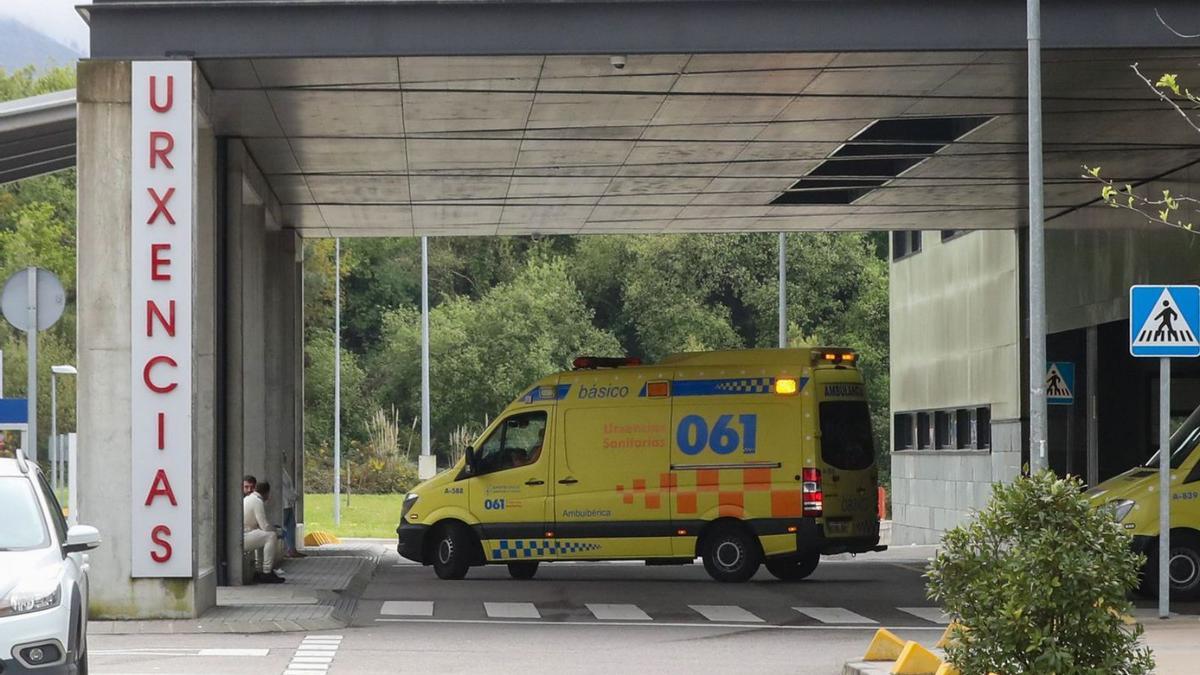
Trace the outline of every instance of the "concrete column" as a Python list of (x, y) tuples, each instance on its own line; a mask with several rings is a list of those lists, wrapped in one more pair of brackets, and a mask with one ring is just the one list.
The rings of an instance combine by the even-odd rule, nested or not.
[(193, 557), (191, 578), (131, 578), (131, 496), (131, 310), (131, 69), (128, 61), (82, 61), (78, 68), (78, 213), (77, 338), (79, 361), (77, 408), (80, 445), (78, 456), (78, 522), (99, 527), (104, 544), (91, 553), (91, 617), (96, 618), (185, 618), (199, 615), (214, 601), (212, 491), (215, 444), (212, 428), (211, 380), (213, 374), (212, 295), (212, 141), (205, 120), (206, 89), (197, 70), (194, 204), (179, 206), (193, 209), (194, 225), (193, 373), (196, 396), (193, 400)]

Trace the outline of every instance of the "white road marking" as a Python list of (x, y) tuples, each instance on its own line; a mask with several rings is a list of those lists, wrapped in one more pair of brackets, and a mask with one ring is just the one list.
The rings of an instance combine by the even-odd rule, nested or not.
[(268, 649), (242, 648), (211, 648), (207, 649), (200, 649), (197, 655), (200, 656), (266, 656), (270, 653)]
[(381, 615), (394, 616), (433, 616), (434, 606), (433, 601), (385, 601), (380, 611)]
[(652, 618), (637, 606), (629, 604), (587, 603), (586, 606), (596, 619), (607, 621), (617, 620), (622, 621), (648, 621)]
[[(622, 621), (600, 622), (592, 621), (534, 622), (518, 620), (488, 619), (433, 619), (411, 618), (376, 618), (375, 622), (393, 623), (476, 624), (497, 624), (535, 626), (539, 628), (549, 626), (585, 628), (594, 629), (599, 626), (659, 628), (674, 628), (711, 629), (715, 628), (812, 631), (872, 631), (877, 630), (874, 626), (859, 625), (790, 625), (741, 623), (659, 622), (630, 622)], [(941, 626), (889, 626), (890, 631), (945, 631)]]
[[(297, 648), (285, 670), (285, 675), (310, 675), (315, 672), (324, 672), (329, 669), (342, 639), (342, 635), (310, 635), (305, 637)], [(431, 616), (432, 608), (429, 613)]]
[(487, 615), (492, 618), (505, 619), (538, 619), (542, 617), (536, 607), (532, 603), (524, 602), (485, 602), (484, 605)]
[(877, 624), (878, 622), (846, 609), (838, 607), (793, 607), (794, 610), (823, 623), (856, 624)]
[(945, 625), (950, 623), (950, 617), (937, 607), (898, 607), (897, 609), (901, 611), (912, 615), (924, 620)]
[(763, 623), (763, 619), (738, 606), (712, 605), (689, 605), (690, 608), (704, 616), (708, 621), (719, 622), (736, 622)]

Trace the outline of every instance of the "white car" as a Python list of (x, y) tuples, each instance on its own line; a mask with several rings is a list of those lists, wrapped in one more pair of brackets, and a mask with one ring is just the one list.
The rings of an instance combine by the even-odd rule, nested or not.
[(11, 675), (18, 673), (87, 673), (86, 627), (88, 600), (88, 557), (84, 552), (100, 545), (99, 531), (92, 527), (77, 525), (69, 529), (53, 491), (36, 465), (25, 460), (18, 452), (17, 458), (0, 458), (0, 512), (4, 521), (0, 531), (0, 673)]

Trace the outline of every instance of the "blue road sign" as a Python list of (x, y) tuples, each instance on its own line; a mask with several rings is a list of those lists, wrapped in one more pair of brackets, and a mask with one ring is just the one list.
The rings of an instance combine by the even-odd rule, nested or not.
[(23, 425), (27, 423), (28, 419), (27, 400), (23, 398), (19, 399), (0, 399), (0, 425)]
[(1071, 362), (1050, 362), (1047, 369), (1046, 384), (1047, 405), (1070, 405), (1074, 404), (1075, 380), (1075, 364)]
[(1200, 357), (1200, 343), (1197, 339), (1197, 329), (1200, 325), (1200, 286), (1185, 286), (1181, 285), (1161, 286), (1138, 285), (1130, 287), (1130, 353), (1135, 357)]

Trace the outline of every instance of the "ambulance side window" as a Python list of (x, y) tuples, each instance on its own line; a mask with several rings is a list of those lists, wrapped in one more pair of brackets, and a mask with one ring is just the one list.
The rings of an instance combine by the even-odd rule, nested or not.
[(514, 415), (504, 420), (478, 449), (477, 458), (477, 475), (485, 474), (535, 463), (540, 458), (547, 422), (547, 415), (543, 410)]

